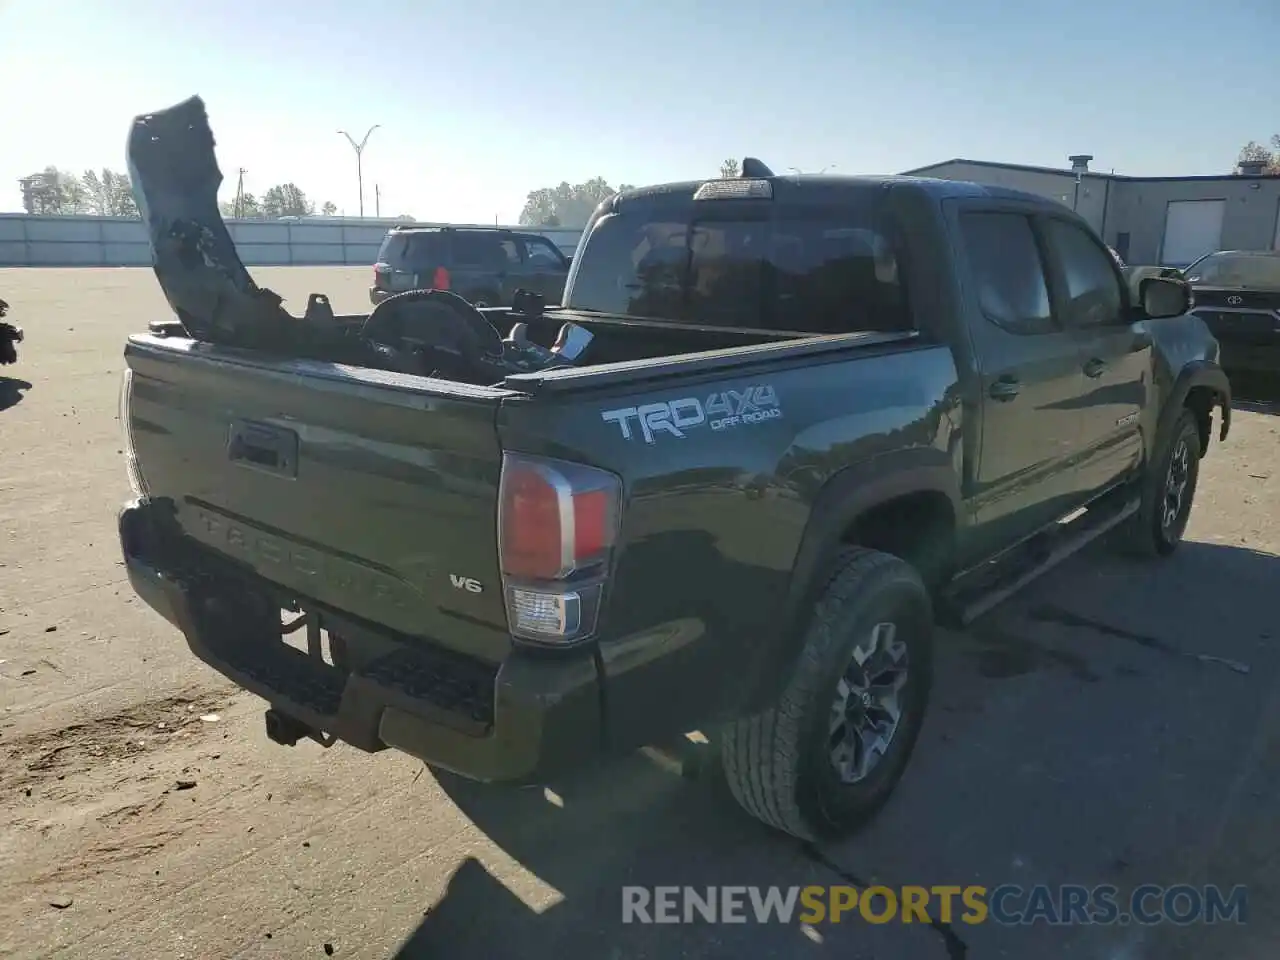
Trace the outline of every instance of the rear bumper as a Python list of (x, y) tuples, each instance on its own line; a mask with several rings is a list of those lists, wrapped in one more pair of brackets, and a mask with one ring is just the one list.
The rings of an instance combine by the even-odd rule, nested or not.
[(274, 709), (370, 753), (389, 746), (468, 778), (492, 782), (531, 783), (587, 763), (601, 753), (601, 701), (596, 663), (588, 651), (573, 657), (547, 658), (516, 648), (497, 670), (407, 637), (374, 632), (366, 625), (344, 625), (342, 635), (351, 653), (351, 668), (344, 672), (288, 645), (244, 612), (258, 585), (266, 597), (274, 592), (264, 581), (230, 592), (216, 564), (202, 564), (198, 548), (176, 531), (168, 504), (144, 501), (127, 504), (118, 517), (121, 545), (131, 585), (140, 598), (178, 628), (197, 657), (240, 686), (268, 700)]

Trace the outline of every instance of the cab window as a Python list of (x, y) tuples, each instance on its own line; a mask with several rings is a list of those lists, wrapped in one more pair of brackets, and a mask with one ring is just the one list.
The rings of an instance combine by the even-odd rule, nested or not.
[(769, 214), (736, 218), (722, 205), (704, 217), (696, 203), (608, 214), (596, 223), (580, 254), (580, 261), (569, 307), (613, 314), (697, 324), (824, 334), (912, 329), (912, 323), (894, 246), (870, 217), (847, 211), (773, 216)]

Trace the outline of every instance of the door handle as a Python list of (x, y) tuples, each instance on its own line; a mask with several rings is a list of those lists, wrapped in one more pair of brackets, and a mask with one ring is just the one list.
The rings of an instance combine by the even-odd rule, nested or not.
[(1014, 377), (1001, 377), (992, 383), (989, 388), (989, 395), (994, 399), (1004, 402), (1010, 401), (1019, 395), (1021, 387), (1020, 382)]
[(227, 458), (233, 463), (289, 478), (296, 478), (299, 447), (299, 436), (292, 430), (249, 421), (233, 421), (228, 428)]
[(1094, 378), (1100, 377), (1108, 365), (1102, 360), (1098, 358), (1092, 358), (1084, 365), (1083, 371), (1087, 377)]

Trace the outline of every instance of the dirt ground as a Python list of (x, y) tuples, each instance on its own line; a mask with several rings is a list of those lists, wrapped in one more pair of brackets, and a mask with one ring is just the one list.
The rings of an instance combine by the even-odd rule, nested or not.
[[(1275, 865), (1280, 855), (1280, 659), (1275, 595), (1280, 579), (1280, 409), (1260, 403), (1238, 413), (1231, 439), (1206, 459), (1188, 544), (1173, 560), (1145, 568), (1090, 551), (965, 633), (945, 636), (937, 695), (917, 755), (892, 804), (863, 835), (831, 849), (807, 850), (764, 831), (734, 809), (714, 776), (682, 777), (641, 756), (554, 786), (557, 792), (489, 790), (434, 778), (408, 758), (307, 744), (286, 750), (265, 740), (259, 701), (234, 690), (190, 655), (178, 634), (131, 595), (119, 560), (114, 513), (127, 494), (117, 416), (123, 337), (167, 311), (150, 270), (0, 270), (0, 292), (27, 333), (19, 364), (0, 373), (0, 956), (61, 958), (392, 957), (792, 958), (1189, 957), (1274, 958), (1280, 934)], [(1248, 884), (1249, 922), (1214, 927), (874, 925), (857, 920), (804, 932), (796, 926), (622, 925), (622, 884), (828, 884), (878, 882), (894, 884)], [(328, 291), (340, 312), (364, 309), (367, 269), (276, 268), (256, 271), (299, 312), (311, 290)]]

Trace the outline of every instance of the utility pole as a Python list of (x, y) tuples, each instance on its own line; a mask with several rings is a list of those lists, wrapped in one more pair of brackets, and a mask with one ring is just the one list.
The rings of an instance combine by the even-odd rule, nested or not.
[(375, 183), (375, 217), (380, 219), (380, 186)]
[(373, 131), (379, 128), (380, 124), (373, 124), (359, 143), (348, 133), (343, 130), (337, 131), (349, 141), (356, 154), (359, 197), (359, 216), (363, 218), (363, 190), (362, 167), (362, 154)]
[(238, 168), (238, 184), (233, 209), (233, 218), (240, 219), (243, 217), (244, 209), (244, 176), (247, 171), (245, 167)]

